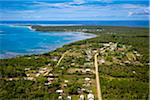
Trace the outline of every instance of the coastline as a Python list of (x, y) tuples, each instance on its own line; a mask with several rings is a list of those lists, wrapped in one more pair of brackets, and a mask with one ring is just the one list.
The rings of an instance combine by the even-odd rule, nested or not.
[[(12, 25), (10, 26), (17, 27), (23, 27), (27, 28), (32, 31), (36, 31), (47, 32), (78, 32), (85, 35), (90, 36), (89, 38), (75, 41), (68, 43), (62, 45), (57, 47), (56, 48), (49, 51), (38, 53), (24, 54), (14, 53), (16, 54), (20, 54), (18, 55), (14, 55), (11, 57), (4, 57), (0, 58), (1, 59), (9, 59), (19, 57), (26, 56), (39, 55), (47, 53), (52, 52), (60, 48), (64, 47), (64, 45), (68, 45), (80, 42), (81, 41), (86, 41), (86, 40), (95, 38), (99, 36), (100, 35), (102, 34), (97, 34), (97, 32), (96, 34), (97, 30), (95, 31), (92, 30), (91, 32), (87, 30), (84, 29), (84, 27), (95, 27), (93, 28), (97, 27), (108, 28), (106, 27), (110, 28), (108, 27), (113, 28), (132, 28), (136, 29), (136, 27), (124, 27), (120, 26), (120, 27), (111, 26), (47, 26), (31, 25)], [(44, 27), (48, 28), (47, 27), (51, 29), (49, 30), (41, 30), (37, 28), (41, 27), (39, 28), (46, 28)], [(117, 34), (113, 32), (111, 33), (108, 32), (103, 34), (108, 34), (112, 35), (115, 34), (113, 35)], [(74, 28), (79, 27), (79, 29), (73, 30), (68, 29), (71, 28), (69, 27)], [(55, 28), (57, 27), (59, 29), (60, 27), (60, 30), (58, 30), (53, 29), (53, 27)], [(145, 28), (137, 27), (140, 29), (148, 29), (150, 28)], [(104, 30), (100, 29), (99, 28), (98, 32), (100, 32)], [(81, 28), (80, 30), (80, 27), (83, 27), (83, 29)]]
[[(35, 55), (39, 55), (47, 53), (52, 52), (58, 49), (63, 47), (64, 45), (68, 45), (72, 43), (74, 43), (88, 39), (94, 38), (98, 36), (97, 35), (83, 32), (76, 32), (82, 34), (85, 36), (90, 36), (85, 39), (77, 40), (71, 41), (73, 42), (66, 43), (62, 45), (60, 45), (56, 47), (54, 47), (56, 48), (48, 51), (47, 50), (44, 52), (43, 52), (35, 53), (37, 52), (33, 53), (22, 53), (12, 52), (8, 52), (5, 54), (0, 54), (0, 60), (5, 59), (12, 59), (18, 57), (30, 56)], [(7, 26), (14, 27), (20, 27), (27, 28), (32, 31), (36, 31), (39, 32), (37, 30), (32, 28), (33, 25), (9, 25)], [(73, 31), (68, 31), (71, 32), (75, 32)]]

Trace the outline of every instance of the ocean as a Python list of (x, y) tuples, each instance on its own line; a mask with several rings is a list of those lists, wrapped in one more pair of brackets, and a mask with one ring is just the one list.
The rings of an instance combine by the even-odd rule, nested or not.
[(122, 21), (0, 21), (0, 24), (20, 24), (18, 25), (22, 24), (25, 25), (23, 24), (38, 25), (44, 25), (46, 26), (51, 25), (56, 26), (54, 25), (58, 26), (57, 25), (59, 26), (68, 25), (94, 25), (109, 26), (121, 26), (136, 27), (149, 27), (149, 22), (148, 20), (144, 20), (136, 21), (138, 20), (132, 21), (134, 20), (128, 21), (130, 20), (126, 20)]
[(21, 55), (39, 54), (54, 50), (66, 44), (81, 40), (94, 37), (95, 35), (90, 34), (86, 34), (78, 32), (40, 32), (34, 31), (30, 29), (26, 26), (20, 26), (23, 25), (38, 25), (49, 26), (49, 25), (53, 26), (57, 26), (83, 25), (92, 25), (111, 26), (119, 26), (138, 27), (149, 27), (149, 21), (0, 21), (0, 59), (5, 58), (9, 58)]

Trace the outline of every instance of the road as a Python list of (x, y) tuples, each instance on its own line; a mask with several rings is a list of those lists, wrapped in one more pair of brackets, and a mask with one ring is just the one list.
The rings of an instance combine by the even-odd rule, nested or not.
[(63, 54), (59, 60), (56, 65), (56, 67), (60, 65), (58, 64), (60, 64), (62, 60), (69, 51), (67, 51), (64, 53)]
[(102, 100), (101, 90), (100, 83), (99, 74), (98, 70), (98, 66), (97, 59), (98, 54), (97, 52), (94, 56), (94, 60), (95, 70), (96, 78), (96, 82), (97, 90), (98, 100)]

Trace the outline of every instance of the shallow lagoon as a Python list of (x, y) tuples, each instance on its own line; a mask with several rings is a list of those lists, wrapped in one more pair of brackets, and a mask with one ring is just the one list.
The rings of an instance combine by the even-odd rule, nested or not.
[(66, 44), (80, 40), (81, 40), (94, 37), (96, 35), (82, 33), (78, 32), (42, 32), (34, 31), (25, 26), (21, 26), (5, 25), (0, 25), (0, 58), (7, 58), (14, 57), (18, 55), (36, 54), (39, 54), (54, 50)]

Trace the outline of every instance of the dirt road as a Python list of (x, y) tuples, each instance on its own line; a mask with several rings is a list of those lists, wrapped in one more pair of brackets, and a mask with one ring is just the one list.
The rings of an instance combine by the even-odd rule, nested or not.
[(56, 67), (59, 66), (59, 65), (64, 57), (69, 51), (67, 51), (64, 53), (63, 54), (59, 60), (56, 65)]
[(101, 90), (100, 83), (99, 74), (98, 70), (98, 66), (97, 59), (98, 53), (96, 53), (94, 57), (95, 71), (96, 76), (96, 80), (97, 90), (98, 100), (102, 100)]

